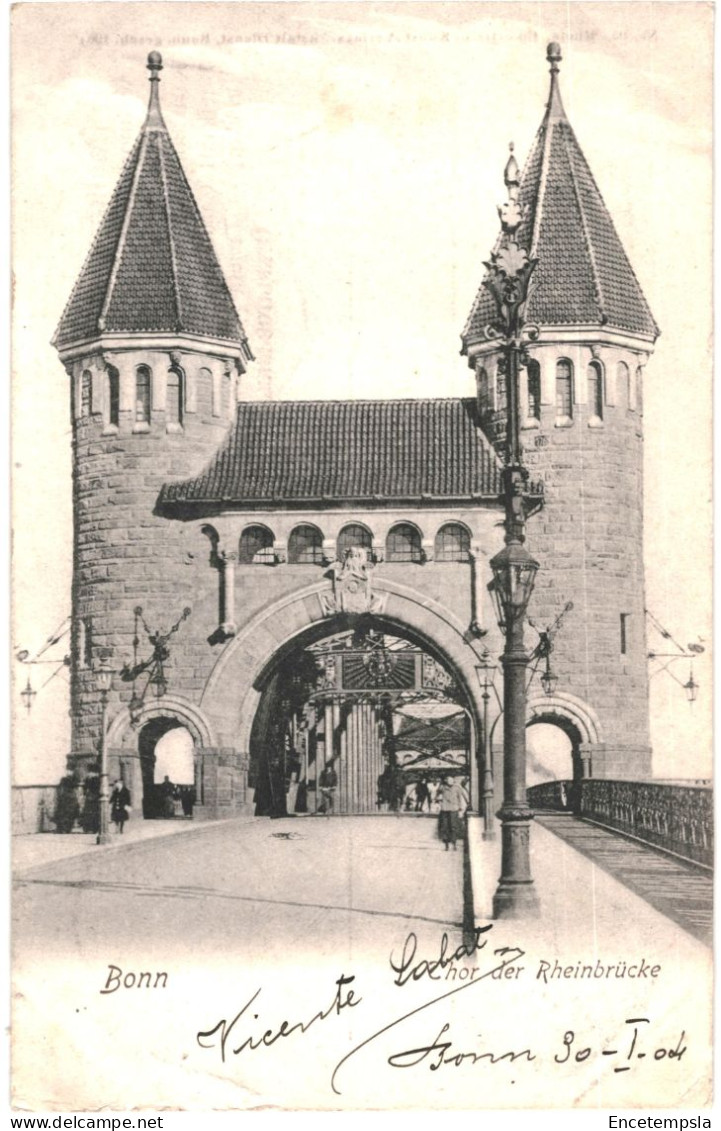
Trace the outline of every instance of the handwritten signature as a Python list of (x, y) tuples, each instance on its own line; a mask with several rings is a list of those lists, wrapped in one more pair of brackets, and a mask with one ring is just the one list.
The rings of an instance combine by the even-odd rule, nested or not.
[[(231, 1054), (236, 1056), (246, 1050), (254, 1051), (262, 1047), (272, 1047), (277, 1041), (299, 1033), (304, 1034), (316, 1023), (324, 1020), (333, 1015), (339, 1015), (345, 1008), (352, 1008), (360, 1004), (363, 999), (356, 996), (355, 990), (348, 988), (355, 979), (355, 975), (348, 976), (342, 975), (335, 983), (336, 991), (332, 1002), (327, 1008), (317, 1012), (307, 1020), (292, 1023), (284, 1019), (277, 1029), (267, 1028), (261, 1035), (247, 1036), (237, 1046), (230, 1049)], [(240, 1021), (261, 995), (260, 987), (239, 1011), (232, 1020), (222, 1019), (212, 1029), (197, 1033), (196, 1039), (201, 1048), (209, 1048), (220, 1047), (222, 1062), (226, 1061), (226, 1053), (231, 1035)], [(259, 1013), (252, 1013), (252, 1021), (258, 1021)]]
[[(446, 931), (441, 937), (440, 952), (438, 959), (421, 959), (416, 964), (417, 937), (413, 931), (409, 932), (404, 943), (399, 964), (395, 962), (392, 953), (389, 960), (391, 968), (397, 975), (394, 981), (395, 985), (402, 986), (410, 980), (416, 981), (425, 976), (433, 980), (440, 980), (442, 971), (456, 962), (473, 955), (487, 945), (487, 940), (483, 936), (492, 929), (492, 924), (475, 928), (470, 942), (462, 944), (451, 953), (448, 953), (449, 941)], [(474, 974), (479, 972), (477, 967)]]

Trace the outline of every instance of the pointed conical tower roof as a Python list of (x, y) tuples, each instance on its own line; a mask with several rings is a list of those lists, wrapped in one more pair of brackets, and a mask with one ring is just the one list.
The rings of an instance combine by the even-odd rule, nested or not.
[(58, 325), (52, 344), (63, 354), (77, 345), (121, 335), (180, 335), (226, 343), (247, 360), (253, 359), (247, 339), (191, 189), (165, 125), (160, 108), (158, 89), (162, 59), (157, 51), (148, 55), (151, 89), (147, 118), (126, 162), (93, 244)]
[[(654, 341), (659, 331), (592, 174), (566, 116), (559, 89), (558, 76), (561, 49), (554, 43), (548, 45), (547, 57), (551, 67), (550, 93), (546, 111), (522, 175), (518, 199), (525, 216), (515, 238), (538, 262), (525, 318), (543, 327), (609, 328)], [(485, 287), (481, 285), (462, 335), (464, 354), (472, 343), (485, 340), (485, 329), (495, 318), (495, 306)]]

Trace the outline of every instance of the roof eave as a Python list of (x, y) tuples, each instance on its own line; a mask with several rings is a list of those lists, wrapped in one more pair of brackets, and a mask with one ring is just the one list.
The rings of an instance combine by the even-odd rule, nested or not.
[(384, 497), (352, 495), (342, 496), (312, 496), (301, 498), (263, 498), (243, 499), (210, 497), (186, 499), (159, 497), (155, 513), (168, 518), (192, 518), (227, 512), (319, 509), (326, 510), (338, 507), (359, 506), (371, 510), (407, 506), (416, 509), (454, 505), (460, 506), (481, 505), (491, 509), (501, 506), (501, 486), (496, 493), (478, 494), (403, 496), (388, 496)]
[(241, 371), (245, 371), (247, 362), (255, 359), (246, 340), (216, 338), (176, 331), (112, 332), (105, 331), (92, 336), (62, 345), (58, 345), (57, 336), (50, 343), (56, 348), (63, 363), (68, 363), (79, 357), (102, 351), (162, 350), (187, 350), (212, 356), (233, 357), (240, 363)]
[[(544, 326), (540, 328), (540, 335), (529, 347), (557, 343), (582, 345), (586, 343), (602, 344), (644, 352), (651, 352), (660, 333), (657, 327), (655, 334), (637, 332), (598, 323), (600, 324)], [(469, 335), (464, 342), (464, 353), (469, 359), (469, 366), (477, 358), (498, 352), (502, 344), (500, 339), (489, 339), (480, 335)]]

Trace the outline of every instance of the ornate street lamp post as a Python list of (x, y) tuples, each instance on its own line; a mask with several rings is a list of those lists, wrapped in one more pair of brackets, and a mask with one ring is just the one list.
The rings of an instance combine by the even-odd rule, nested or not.
[(497, 315), (495, 323), (485, 329), (488, 340), (499, 340), (505, 363), (507, 394), (507, 426), (503, 476), (505, 511), (505, 546), (490, 562), (494, 577), (490, 586), (500, 627), (505, 633), (505, 646), (502, 661), (504, 673), (504, 800), (499, 814), (502, 824), (502, 873), (494, 898), (493, 917), (522, 918), (539, 914), (538, 899), (530, 871), (530, 821), (533, 815), (526, 798), (526, 670), (529, 660), (524, 645), (524, 620), (539, 564), (524, 547), (525, 535), (524, 489), (529, 473), (522, 467), (519, 434), (519, 371), (524, 361), (524, 342), (538, 339), (538, 327), (525, 324), (524, 315), (531, 275), (537, 263), (514, 238), (524, 215), (518, 202), (519, 170), (512, 152), (503, 175), (510, 199), (499, 210), (503, 235), (488, 264), (484, 285), (494, 300)]
[(107, 709), (108, 697), (112, 682), (112, 670), (108, 667), (105, 659), (101, 659), (101, 664), (96, 670), (96, 686), (100, 693), (101, 707), (100, 754), (99, 822), (99, 829), (96, 842), (99, 846), (109, 843), (110, 837), (108, 826), (108, 814), (109, 800), (107, 754)]
[(494, 803), (494, 783), (493, 758), (490, 735), (489, 716), (490, 687), (494, 687), (493, 676), (488, 674), (497, 671), (496, 666), (489, 662), (489, 652), (484, 652), (482, 656), (482, 662), (476, 666), (476, 670), (482, 690), (483, 712), (483, 758), (481, 792), (483, 827), (482, 840), (494, 840), (496, 836), (494, 815), (493, 811)]

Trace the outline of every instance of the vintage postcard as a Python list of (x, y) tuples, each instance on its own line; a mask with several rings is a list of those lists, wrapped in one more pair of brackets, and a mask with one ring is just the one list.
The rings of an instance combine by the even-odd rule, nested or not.
[(22, 3), (13, 10), (13, 665), (13, 1101), (18, 1111), (706, 1108), (711, 1104), (712, 862), (710, 569), (712, 7), (698, 3), (306, 3)]

